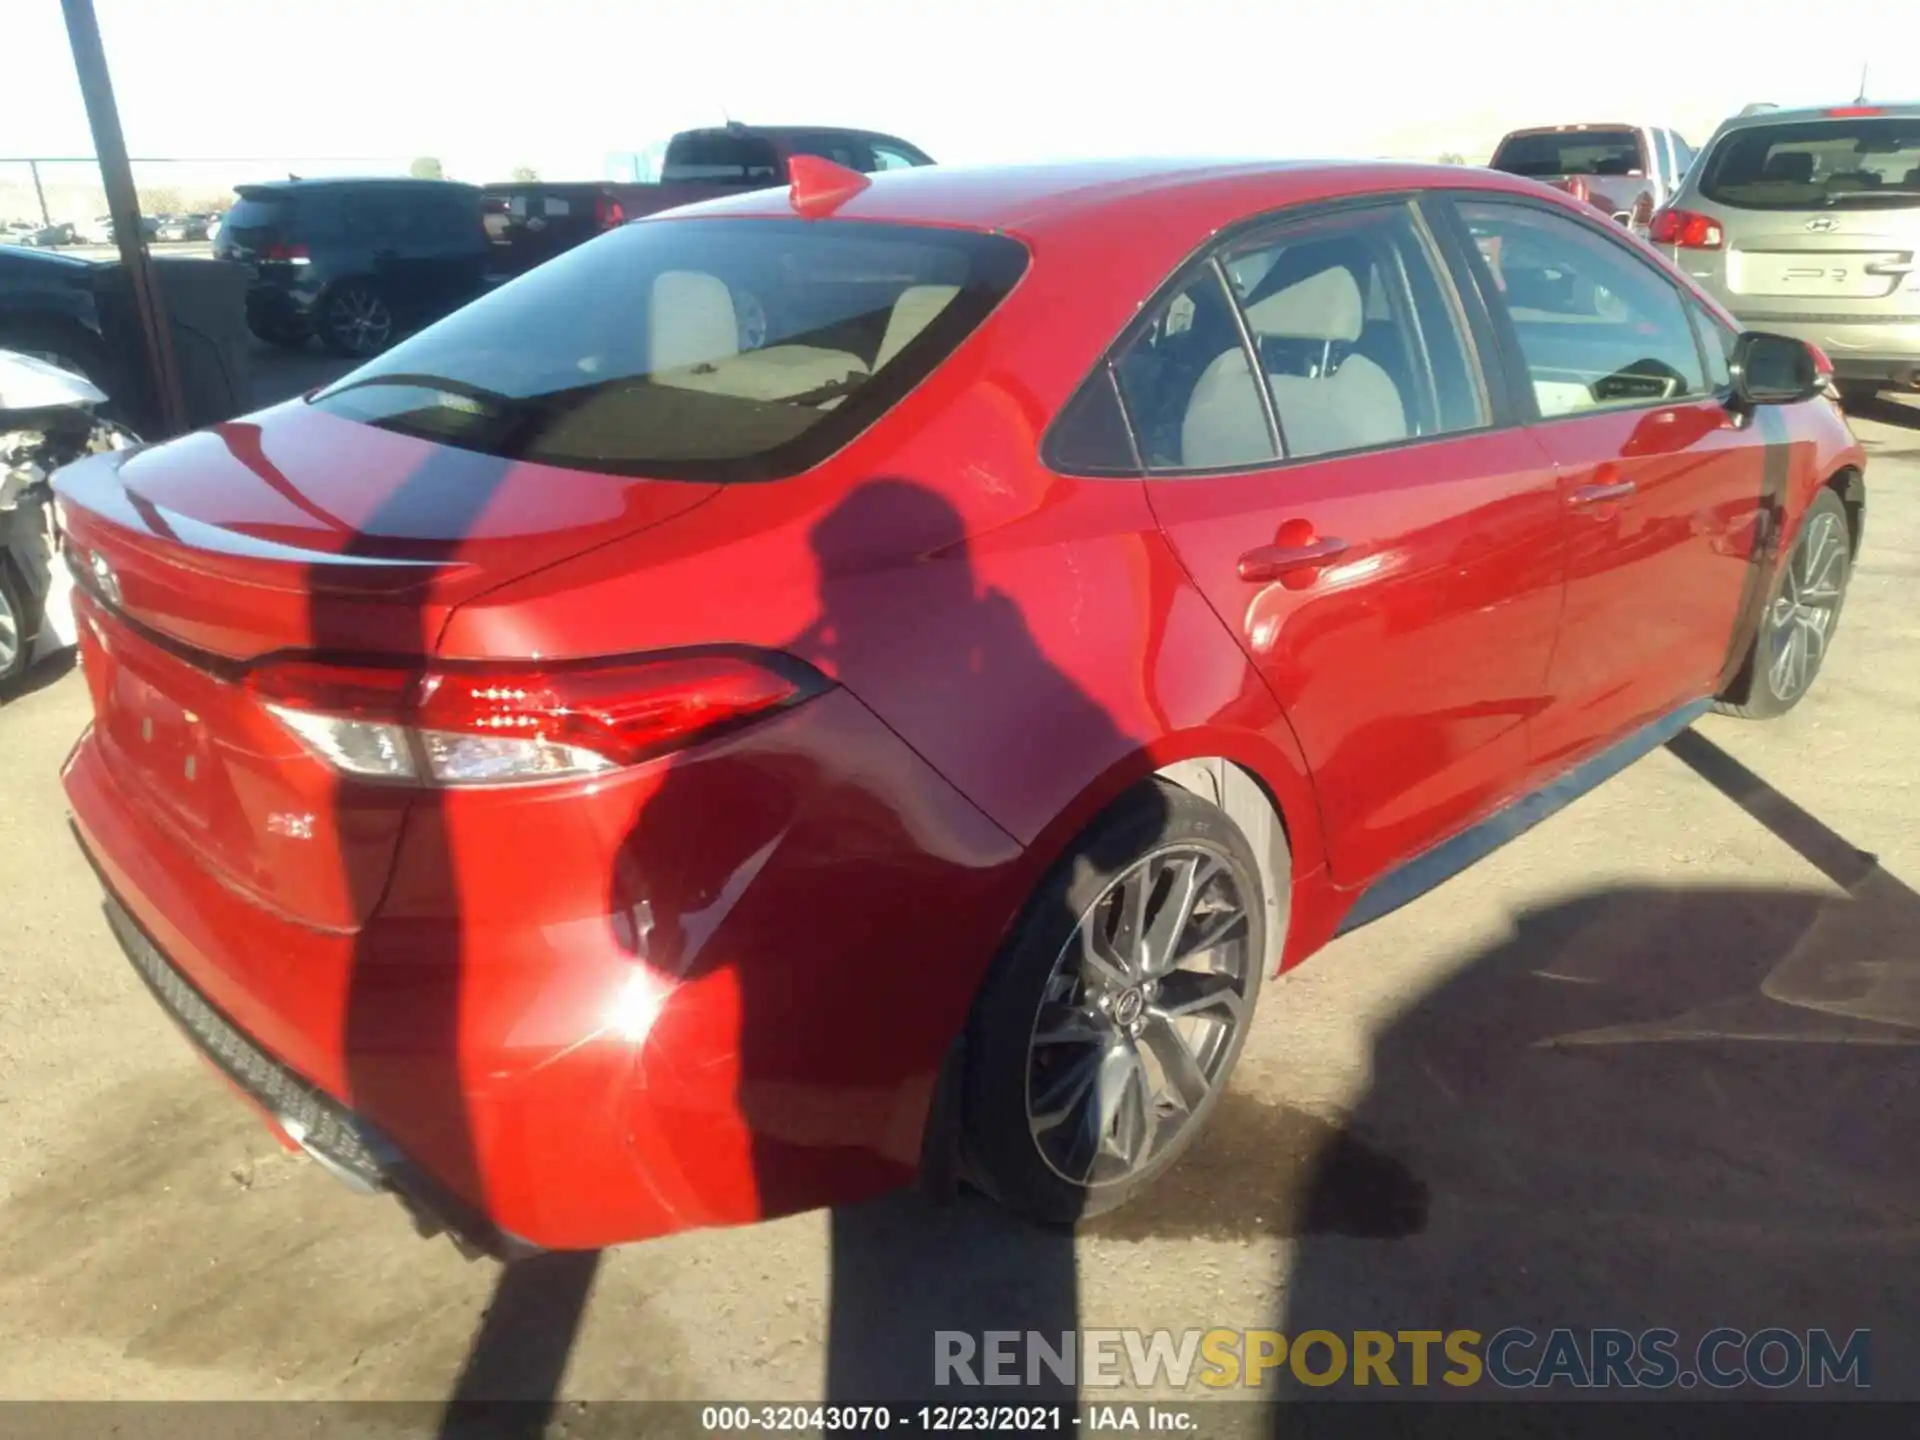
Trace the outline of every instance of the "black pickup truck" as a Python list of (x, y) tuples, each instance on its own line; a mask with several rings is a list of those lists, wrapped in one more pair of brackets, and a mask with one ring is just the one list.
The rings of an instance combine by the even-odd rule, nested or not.
[(924, 152), (897, 137), (870, 131), (824, 127), (731, 125), (678, 132), (667, 144), (658, 183), (525, 181), (484, 186), (484, 222), (492, 248), (492, 267), (498, 274), (516, 275), (627, 220), (737, 190), (774, 187), (788, 184), (788, 159), (794, 155), (820, 156), (862, 173), (934, 164)]

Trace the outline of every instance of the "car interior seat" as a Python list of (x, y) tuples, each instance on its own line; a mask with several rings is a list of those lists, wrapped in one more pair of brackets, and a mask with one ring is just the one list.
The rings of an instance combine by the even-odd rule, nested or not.
[(902, 291), (893, 304), (884, 335), (873, 363), (876, 372), (893, 358), (940, 314), (959, 292), (959, 287), (952, 285), (913, 285)]
[(1811, 152), (1781, 151), (1769, 156), (1762, 170), (1762, 178), (1769, 181), (1804, 184), (1812, 182), (1815, 165), (1814, 157)]

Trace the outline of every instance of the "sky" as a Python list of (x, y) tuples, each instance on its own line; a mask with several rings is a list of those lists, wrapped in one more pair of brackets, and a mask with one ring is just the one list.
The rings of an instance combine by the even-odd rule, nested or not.
[[(1920, 99), (1920, 44), (1890, 42), (1912, 32), (1912, 0), (1856, 0), (1809, 25), (1806, 0), (1616, 0), (1555, 8), (1535, 0), (1340, 0), (1314, 5), (1208, 0), (717, 0), (639, 4), (580, 0), (95, 0), (129, 148), (135, 156), (268, 160), (439, 157), (453, 177), (484, 182), (530, 164), (546, 179), (600, 178), (610, 153), (643, 151), (676, 129), (722, 121), (846, 124), (896, 133), (949, 164), (1120, 155), (1464, 156), (1481, 162), (1506, 128), (1586, 120), (1674, 124), (1697, 146), (1720, 118), (1750, 102), (1827, 103), (1853, 99), (1868, 61), (1873, 99)], [(88, 155), (93, 151), (57, 0), (0, 0), (8, 61), (0, 157)], [(234, 179), (270, 178), (273, 166), (237, 163)]]

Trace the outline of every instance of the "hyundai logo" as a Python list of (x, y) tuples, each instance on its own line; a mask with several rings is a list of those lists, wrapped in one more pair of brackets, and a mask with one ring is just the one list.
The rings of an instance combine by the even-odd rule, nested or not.
[(1812, 232), (1831, 232), (1837, 229), (1838, 222), (1832, 216), (1816, 216), (1806, 222), (1805, 228)]
[(102, 597), (112, 604), (119, 605), (122, 599), (119, 583), (116, 575), (111, 566), (104, 557), (96, 553), (90, 557), (89, 566), (94, 581)]

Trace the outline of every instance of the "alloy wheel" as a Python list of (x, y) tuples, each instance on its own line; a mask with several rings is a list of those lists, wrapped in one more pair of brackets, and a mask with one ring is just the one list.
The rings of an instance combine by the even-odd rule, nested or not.
[(334, 296), (327, 307), (330, 328), (352, 354), (374, 354), (384, 346), (392, 333), (393, 323), (391, 312), (380, 297), (367, 290), (354, 288)]
[(1200, 845), (1179, 845), (1151, 853), (1119, 876), (1084, 913), (1050, 972), (1028, 1045), (1027, 1112), (1033, 1140), (1050, 1169), (1070, 1183), (1091, 1187), (1112, 1185), (1140, 1172), (1177, 1140), (1222, 1080), (1246, 1015), (1253, 958), (1247, 899), (1226, 855)]
[(1784, 567), (1782, 588), (1769, 607), (1768, 685), (1776, 700), (1791, 701), (1808, 688), (1829, 649), (1847, 578), (1848, 544), (1839, 516), (1822, 513), (1812, 517)]

